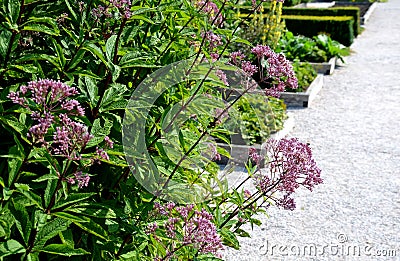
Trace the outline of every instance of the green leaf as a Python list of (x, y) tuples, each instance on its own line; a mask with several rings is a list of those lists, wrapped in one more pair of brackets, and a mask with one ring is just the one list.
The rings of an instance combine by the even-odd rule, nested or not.
[(34, 245), (35, 245), (34, 249), (40, 249), (45, 245), (48, 240), (56, 236), (61, 232), (67, 230), (69, 226), (72, 222), (61, 218), (55, 218), (49, 222), (44, 225), (38, 232), (36, 239), (35, 237)]
[(40, 182), (48, 180), (54, 180), (60, 178), (56, 175), (52, 174), (46, 174), (42, 176), (41, 176), (38, 178), (32, 181), (35, 182)]
[(25, 249), (22, 244), (21, 244), (17, 241), (13, 239), (12, 239), (0, 244), (0, 258), (2, 258), (10, 255), (17, 254), (25, 252)]
[(106, 45), (106, 56), (109, 62), (112, 63), (113, 63), (113, 59), (115, 54), (115, 46), (117, 42), (117, 35), (113, 35), (107, 40)]
[(34, 249), (40, 249), (45, 245), (48, 240), (56, 236), (61, 232), (67, 230), (69, 226), (72, 222), (61, 218), (55, 218), (49, 222), (44, 225), (39, 231), (35, 239), (34, 245), (35, 245)]
[(86, 43), (82, 48), (87, 50), (91, 52), (94, 56), (98, 58), (107, 66), (108, 66), (108, 63), (103, 54), (103, 52), (99, 47), (92, 43)]
[(83, 58), (86, 52), (87, 51), (83, 49), (79, 49), (73, 58), (69, 63), (69, 64), (68, 68), (65, 69), (70, 70), (71, 70), (75, 68), (80, 62)]
[(9, 44), (12, 34), (11, 32), (6, 30), (2, 30), (0, 34), (0, 57), (5, 58), (6, 54), (7, 53)]
[(88, 143), (86, 147), (89, 148), (97, 145), (103, 141), (105, 137), (106, 136), (110, 134), (112, 126), (113, 126), (113, 122), (107, 118), (104, 118), (104, 122), (105, 123), (101, 124), (101, 119), (99, 118), (94, 121), (91, 132), (91, 134), (93, 137)]
[(54, 48), (56, 52), (58, 60), (58, 62), (61, 68), (63, 68), (66, 64), (66, 60), (64, 54), (64, 52), (62, 46), (58, 43), (57, 42), (54, 38), (51, 38), (51, 40), (54, 46)]
[(34, 204), (38, 206), (39, 208), (43, 209), (42, 206), (42, 201), (40, 196), (29, 190), (31, 190), (31, 189), (28, 185), (24, 184), (14, 183), (14, 185), (19, 193), (23, 194), (26, 198)]
[(32, 31), (39, 32), (51, 35), (57, 36), (61, 33), (60, 32), (57, 27), (50, 27), (45, 24), (31, 24), (23, 27), (23, 31)]
[(14, 216), (15, 220), (16, 227), (17, 227), (26, 245), (28, 244), (29, 238), (31, 231), (32, 225), (30, 221), (28, 213), (24, 205), (16, 203), (14, 203), (14, 208), (11, 208), (11, 211)]
[(235, 234), (231, 231), (229, 229), (223, 228), (222, 230), (221, 228), (221, 233), (220, 233), (222, 237), (223, 241), (224, 244), (237, 250), (239, 250), (240, 246), (239, 242)]
[(88, 222), (83, 223), (79, 222), (72, 222), (76, 225), (87, 232), (92, 234), (100, 238), (107, 240), (108, 236), (108, 234), (106, 230), (101, 226), (92, 220), (93, 219), (88, 218)]
[(59, 209), (66, 206), (82, 201), (87, 199), (91, 197), (97, 193), (74, 193), (68, 195), (67, 199), (58, 201), (54, 206), (52, 209), (52, 210)]
[(71, 247), (70, 245), (66, 244), (51, 244), (46, 246), (40, 251), (43, 252), (50, 253), (52, 254), (64, 256), (69, 256), (67, 257), (78, 255), (86, 255), (91, 253), (89, 252), (88, 252), (81, 248), (76, 249), (72, 248)]
[(4, 3), (4, 13), (8, 15), (9, 22), (12, 24), (17, 24), (18, 16), (19, 18), (20, 9), (20, 5), (21, 5), (19, 0), (5, 0)]
[(48, 179), (47, 181), (47, 185), (45, 191), (44, 198), (45, 206), (48, 206), (50, 203), (53, 196), (55, 192), (57, 187), (58, 179)]
[(89, 219), (87, 217), (81, 216), (77, 216), (76, 214), (72, 214), (65, 212), (53, 212), (53, 215), (60, 218), (73, 222), (77, 222), (82, 223), (89, 222)]
[(100, 108), (103, 107), (104, 107), (115, 101), (121, 100), (123, 99), (123, 95), (127, 90), (126, 86), (122, 84), (111, 84), (109, 88), (106, 90), (103, 98), (101, 102)]

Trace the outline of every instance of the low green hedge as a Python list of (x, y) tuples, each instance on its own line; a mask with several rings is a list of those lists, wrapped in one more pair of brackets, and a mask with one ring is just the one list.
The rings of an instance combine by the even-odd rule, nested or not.
[(354, 38), (353, 26), (354, 20), (352, 16), (307, 16), (283, 15), (282, 17), (285, 21), (287, 29), (295, 34), (300, 34), (308, 37), (312, 37), (322, 33), (329, 35), (332, 39), (337, 41), (341, 43), (346, 46), (350, 46), (353, 42)]
[(282, 15), (293, 15), (316, 16), (352, 16), (354, 20), (353, 29), (355, 38), (360, 32), (360, 9), (357, 7), (353, 7), (347, 6), (345, 7), (320, 8), (292, 8), (284, 7), (282, 11)]

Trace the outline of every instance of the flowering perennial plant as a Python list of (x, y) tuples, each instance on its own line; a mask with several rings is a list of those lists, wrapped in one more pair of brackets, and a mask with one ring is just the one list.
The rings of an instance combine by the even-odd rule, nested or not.
[[(250, 236), (241, 226), (245, 224), (261, 224), (255, 217), (273, 203), (286, 209), (294, 209), (294, 193), (300, 187), (311, 189), (321, 183), (320, 172), (313, 159), (309, 148), (295, 139), (268, 140), (266, 158), (254, 149), (249, 150), (248, 175), (232, 188), (220, 175), (220, 166), (214, 162), (230, 156), (215, 140), (228, 141), (232, 131), (227, 127), (236, 116), (235, 103), (242, 99), (242, 93), (230, 99), (224, 94), (239, 83), (249, 92), (257, 87), (251, 76), (266, 86), (266, 94), (276, 96), (283, 86), (295, 88), (296, 82), (285, 56), (275, 53), (266, 45), (251, 46), (252, 52), (236, 51), (230, 46), (234, 42), (242, 42), (234, 28), (241, 24), (234, 11), (235, 1), (217, 0), (174, 1), (158, 0), (136, 1), (127, 0), (87, 1), (56, 0), (52, 1), (2, 1), (0, 9), (0, 86), (3, 92), (0, 101), (0, 257), (9, 260), (58, 260), (66, 257), (80, 260), (217, 260), (225, 247), (240, 248), (237, 236)], [(165, 81), (138, 95), (138, 107), (128, 110), (129, 99), (153, 73)], [(193, 65), (185, 67), (185, 71), (196, 75), (164, 74), (166, 67), (194, 59)], [(207, 199), (206, 203), (182, 192), (186, 188), (201, 188)], [(162, 191), (171, 191), (184, 200), (173, 202), (162, 193), (150, 193), (154, 187)], [(143, 132), (135, 128), (127, 135), (125, 126), (135, 126), (143, 118)], [(247, 180), (253, 180), (256, 190), (247, 188)], [(182, 82), (163, 88), (178, 78)], [(136, 146), (126, 149), (125, 141)], [(261, 103), (271, 98), (263, 95)], [(140, 183), (140, 178), (145, 179), (149, 184)]]

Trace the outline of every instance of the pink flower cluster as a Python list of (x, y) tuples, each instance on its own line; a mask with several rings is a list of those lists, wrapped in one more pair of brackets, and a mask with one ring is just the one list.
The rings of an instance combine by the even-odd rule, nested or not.
[(110, 18), (114, 16), (113, 11), (113, 9), (116, 9), (115, 15), (120, 16), (124, 18), (129, 19), (132, 15), (131, 10), (130, 12), (131, 6), (132, 4), (130, 0), (110, 0), (110, 4), (112, 4), (106, 7), (99, 5), (91, 10), (91, 13), (94, 18), (98, 19), (104, 16), (108, 18)]
[[(8, 97), (15, 103), (28, 109), (31, 113), (31, 117), (35, 124), (29, 130), (28, 137), (31, 137), (34, 143), (47, 147), (50, 152), (54, 155), (61, 156), (71, 160), (82, 160), (81, 152), (93, 137), (89, 134), (87, 126), (73, 119), (85, 115), (84, 110), (76, 99), (70, 99), (70, 96), (77, 95), (78, 91), (73, 87), (55, 80), (44, 79), (30, 82), (25, 86), (21, 86), (19, 91), (9, 93)], [(61, 177), (71, 184), (77, 183), (79, 188), (88, 186), (90, 178), (88, 174), (83, 174), (81, 170), (72, 174), (72, 177)], [(108, 158), (107, 153), (102, 149), (98, 149), (98, 156), (91, 159), (92, 163), (96, 161), (100, 158)], [(104, 142), (106, 148), (113, 148), (113, 143), (110, 138), (106, 136)]]
[(253, 65), (250, 61), (245, 60), (246, 58), (246, 56), (239, 51), (235, 52), (232, 52), (230, 55), (230, 63), (241, 68), (246, 75), (250, 77), (257, 72), (257, 66)]
[(213, 33), (212, 31), (207, 31), (209, 32), (202, 32), (201, 35), (206, 41), (207, 51), (209, 52), (212, 59), (214, 61), (218, 60), (219, 56), (217, 48), (223, 44), (221, 36), (218, 35)]
[(211, 22), (216, 25), (219, 26), (221, 25), (223, 21), (223, 17), (218, 7), (214, 2), (207, 0), (206, 1), (202, 0), (199, 0), (195, 1), (195, 3), (196, 8), (198, 8), (204, 13), (208, 15)]
[(306, 144), (302, 143), (295, 138), (289, 139), (280, 139), (282, 140), (269, 139), (265, 144), (268, 162), (266, 166), (266, 172), (259, 172), (252, 177), (255, 185), (262, 193), (269, 193), (275, 188), (284, 195), (282, 199), (276, 199), (277, 205), (287, 209), (294, 209), (295, 205), (294, 201), (290, 196), (301, 186), (302, 186), (312, 191), (316, 185), (323, 183), (321, 176), (320, 178), (321, 171), (314, 161), (310, 147)]
[(80, 171), (76, 173), (75, 172), (74, 177), (67, 178), (68, 183), (73, 184), (78, 183), (78, 187), (80, 188), (87, 187), (89, 183), (90, 179), (90, 176), (87, 174), (82, 174), (82, 172)]
[[(167, 236), (173, 239), (178, 240), (184, 245), (190, 245), (199, 250), (200, 253), (208, 253), (217, 254), (217, 251), (223, 249), (221, 238), (218, 235), (216, 226), (212, 222), (214, 216), (203, 209), (200, 211), (194, 209), (194, 205), (190, 204), (185, 206), (177, 206), (171, 202), (164, 205), (155, 202), (154, 208), (157, 213), (168, 218), (164, 221), (164, 226)], [(173, 249), (172, 248), (169, 252), (171, 257), (173, 253)], [(147, 230), (151, 230), (155, 227), (151, 225)], [(178, 237), (178, 232), (183, 236)]]
[[(52, 124), (58, 121), (61, 122), (61, 126), (70, 126), (71, 130), (80, 128), (81, 133), (86, 133), (81, 124), (75, 123), (71, 125), (73, 121), (68, 118), (68, 116), (84, 116), (84, 110), (81, 106), (78, 101), (72, 99), (67, 101), (67, 97), (78, 94), (76, 88), (68, 86), (69, 85), (53, 80), (43, 79), (41, 80), (29, 82), (27, 86), (21, 86), (19, 91), (9, 93), (8, 97), (15, 103), (27, 108), (31, 110), (31, 118), (38, 123), (29, 129), (28, 136), (33, 138), (34, 142), (46, 143), (44, 138)], [(53, 112), (62, 112), (59, 117), (54, 117)], [(34, 101), (36, 109), (32, 110), (28, 107), (33, 104)], [(61, 134), (62, 130), (61, 129), (57, 130)], [(86, 137), (88, 142), (89, 137)]]
[[(266, 83), (270, 86), (266, 90), (266, 96), (279, 97), (281, 92), (284, 92), (286, 87), (288, 88), (295, 89), (298, 87), (298, 82), (296, 77), (292, 66), (283, 54), (278, 54), (273, 51), (269, 46), (258, 45), (253, 48), (251, 52), (257, 57), (259, 67), (258, 69), (260, 73), (260, 82)], [(265, 59), (267, 62), (267, 68), (262, 64)]]

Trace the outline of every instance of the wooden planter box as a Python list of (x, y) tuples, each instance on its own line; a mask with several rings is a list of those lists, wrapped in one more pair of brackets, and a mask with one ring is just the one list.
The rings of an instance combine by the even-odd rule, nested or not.
[(318, 74), (316, 78), (310, 85), (307, 89), (306, 92), (300, 92), (296, 93), (286, 92), (282, 93), (280, 98), (283, 99), (286, 105), (292, 107), (309, 107), (319, 91), (320, 91), (323, 85), (323, 76), (322, 74)]
[(310, 63), (312, 66), (317, 72), (319, 74), (331, 75), (333, 72), (334, 71), (337, 59), (336, 57), (332, 57), (328, 62), (322, 63), (314, 63), (310, 62)]

